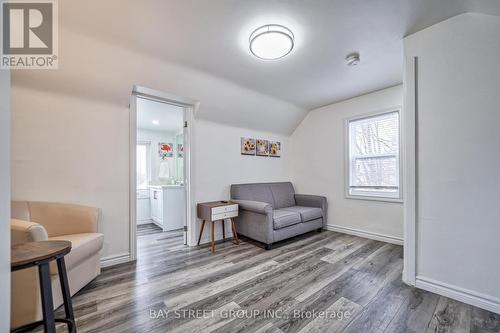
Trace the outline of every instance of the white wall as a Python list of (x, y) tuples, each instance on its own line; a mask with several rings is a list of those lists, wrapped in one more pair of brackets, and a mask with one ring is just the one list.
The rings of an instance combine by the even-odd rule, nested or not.
[[(143, 54), (89, 37), (61, 26), (59, 30), (61, 53), (58, 71), (18, 71), (12, 75), (12, 107), (13, 127), (12, 150), (12, 194), (15, 199), (68, 202), (99, 207), (103, 211), (98, 229), (105, 234), (102, 257), (109, 258), (126, 255), (129, 251), (128, 181), (129, 100), (133, 85), (137, 84), (199, 101), (200, 105), (197, 117), (205, 119), (213, 119), (230, 124), (238, 123), (245, 127), (266, 129), (281, 133), (290, 133), (306, 111), (280, 100), (251, 90), (200, 71)], [(218, 198), (226, 183), (202, 188), (200, 198)], [(213, 154), (207, 159), (199, 159), (205, 168), (223, 167), (219, 155)], [(221, 136), (215, 135), (219, 139), (207, 138), (215, 145), (225, 145)], [(259, 169), (240, 178), (258, 179)], [(264, 176), (268, 180), (272, 179), (270, 174)]]
[(105, 234), (103, 256), (128, 253), (128, 176), (129, 108), (66, 95), (50, 93), (13, 86), (11, 91), (12, 115), (12, 199), (64, 202), (93, 206), (101, 208), (101, 217), (98, 229)]
[[(498, 175), (500, 168), (500, 41), (500, 17), (475, 14), (464, 14), (450, 19), (410, 36), (405, 39), (405, 53), (408, 60), (418, 55), (417, 189), (416, 254), (416, 267), (417, 285), (500, 313), (500, 179)], [(406, 93), (410, 102), (413, 95), (413, 90), (409, 88)]]
[(9, 332), (10, 322), (10, 120), (10, 72), (6, 70), (0, 70), (0, 332)]
[(306, 110), (268, 95), (254, 91), (196, 69), (174, 63), (163, 57), (158, 57), (156, 53), (138, 53), (118, 45), (106, 42), (74, 31), (67, 28), (62, 19), (59, 28), (59, 69), (51, 71), (16, 71), (12, 76), (12, 84), (35, 89), (71, 95), (96, 101), (97, 100), (127, 108), (133, 85), (138, 85), (199, 101), (201, 101), (197, 116), (204, 119), (261, 130), (290, 134), (306, 114)]
[[(108, 258), (125, 254), (129, 252), (128, 231), (128, 147), (129, 111), (127, 106), (120, 106), (96, 100), (12, 86), (12, 93), (12, 194), (14, 199), (68, 202), (99, 207), (103, 211), (98, 230), (105, 234), (103, 257)], [(198, 119), (195, 123), (193, 170), (196, 186), (194, 195), (196, 202), (229, 198), (229, 185), (233, 183), (259, 181), (277, 181), (289, 179), (285, 161), (288, 155), (287, 136), (234, 127)], [(252, 136), (280, 140), (283, 144), (283, 158), (248, 157), (240, 155), (240, 136)]]
[[(151, 183), (157, 184), (162, 182), (159, 178), (159, 171), (160, 163), (164, 162), (168, 163), (170, 171), (170, 177), (173, 178), (176, 176), (176, 168), (175, 157), (177, 153), (177, 148), (175, 142), (175, 137), (178, 133), (148, 130), (144, 129), (138, 129), (137, 134), (137, 141), (140, 142), (141, 141), (150, 142), (151, 170)], [(170, 157), (165, 160), (161, 159), (158, 153), (159, 145), (160, 142), (168, 143), (172, 143), (174, 146), (174, 156)], [(182, 132), (181, 127), (178, 132)]]
[[(290, 181), (290, 170), (289, 166), (290, 156), (288, 136), (225, 125), (204, 120), (197, 120), (194, 125), (193, 149), (195, 161), (193, 167), (193, 175), (195, 184), (194, 195), (196, 202), (201, 202), (230, 199), (230, 184), (257, 182)], [(241, 155), (240, 148), (240, 137), (258, 138), (281, 141), (281, 158), (277, 158)], [(217, 225), (217, 234), (219, 239), (221, 234), (220, 225)], [(208, 232), (205, 227), (204, 241), (208, 241)], [(201, 223), (197, 223), (196, 234), (198, 234)]]
[(400, 242), (403, 236), (403, 206), (399, 203), (395, 203), (350, 199), (345, 198), (345, 172), (344, 168), (345, 158), (344, 122), (346, 118), (382, 110), (396, 106), (402, 106), (402, 86), (396, 86), (341, 102), (322, 107), (311, 111), (291, 136), (291, 163), (293, 179), (297, 193), (318, 194), (326, 196), (329, 202), (328, 217), (328, 225), (342, 228), (358, 230), (373, 236), (381, 235), (394, 242)]

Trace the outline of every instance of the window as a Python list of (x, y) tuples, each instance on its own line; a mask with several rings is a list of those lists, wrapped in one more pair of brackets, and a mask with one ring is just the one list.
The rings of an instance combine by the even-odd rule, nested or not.
[(400, 201), (400, 183), (399, 120), (399, 111), (392, 111), (366, 117), (348, 120), (347, 125), (348, 158), (347, 197), (356, 197)]
[(150, 143), (138, 143), (136, 149), (137, 161), (136, 165), (137, 181), (137, 189), (147, 189), (149, 184), (150, 178), (150, 158), (149, 151)]

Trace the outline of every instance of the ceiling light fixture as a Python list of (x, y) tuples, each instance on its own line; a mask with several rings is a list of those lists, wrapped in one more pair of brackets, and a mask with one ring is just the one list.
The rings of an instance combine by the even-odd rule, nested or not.
[(345, 60), (346, 60), (348, 66), (355, 66), (359, 64), (360, 62), (360, 58), (359, 53), (355, 52), (357, 53), (352, 53), (346, 56)]
[(279, 59), (289, 54), (292, 50), (294, 46), (294, 36), (291, 30), (284, 26), (275, 24), (270, 24), (258, 28), (251, 33), (249, 40), (249, 47), (252, 54), (258, 58), (265, 60), (274, 60)]
[(159, 120), (154, 120), (153, 119), (152, 124), (157, 125), (159, 125)]

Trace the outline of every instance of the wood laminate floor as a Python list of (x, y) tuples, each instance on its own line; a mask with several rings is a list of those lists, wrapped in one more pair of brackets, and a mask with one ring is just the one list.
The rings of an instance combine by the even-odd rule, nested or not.
[(148, 223), (144, 224), (141, 224), (137, 225), (137, 235), (140, 240), (141, 238), (141, 237), (153, 234), (161, 233), (163, 231), (160, 227), (153, 223)]
[(320, 233), (315, 232), (284, 242), (269, 252), (243, 238), (238, 247), (230, 242), (218, 244), (214, 255), (206, 246), (191, 248), (184, 246), (181, 231), (167, 233), (157, 232), (141, 232), (138, 241), (138, 262), (103, 269), (102, 274), (72, 298), (79, 332), (254, 332), (444, 332), (500, 332), (500, 316), (438, 295), (406, 286), (401, 281), (403, 248), (399, 246), (328, 231)]

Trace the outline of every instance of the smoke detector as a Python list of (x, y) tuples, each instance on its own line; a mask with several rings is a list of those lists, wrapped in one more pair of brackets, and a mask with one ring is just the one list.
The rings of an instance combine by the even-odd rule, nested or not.
[(345, 59), (348, 66), (355, 66), (359, 64), (360, 60), (360, 58), (359, 53), (355, 52), (357, 53), (352, 53), (347, 55)]

